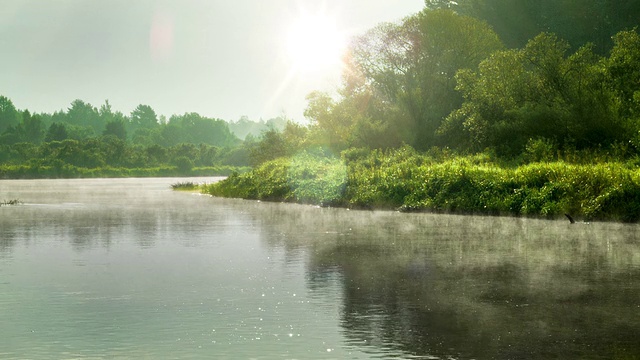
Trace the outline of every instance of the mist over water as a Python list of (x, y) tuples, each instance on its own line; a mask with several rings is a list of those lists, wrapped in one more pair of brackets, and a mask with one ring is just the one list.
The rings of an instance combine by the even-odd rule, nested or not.
[(631, 358), (640, 354), (640, 255), (637, 225), (610, 223), (573, 224), (531, 219), (360, 211), (215, 198), (171, 190), (170, 185), (180, 179), (97, 179), (71, 180), (0, 181), (0, 198), (19, 199), (25, 204), (0, 208), (0, 359), (123, 358), (227, 358), (288, 359), (451, 358), (464, 359)]

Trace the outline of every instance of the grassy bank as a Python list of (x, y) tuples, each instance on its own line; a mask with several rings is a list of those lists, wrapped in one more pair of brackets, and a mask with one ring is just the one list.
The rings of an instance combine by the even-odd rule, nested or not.
[(249, 173), (233, 174), (224, 181), (206, 186), (205, 192), (217, 196), (362, 208), (400, 209), (406, 211), (428, 211), (501, 215), (519, 215), (554, 218), (567, 213), (583, 219), (634, 222), (640, 220), (640, 172), (621, 163), (571, 164), (561, 161), (529, 164), (516, 167), (499, 166), (482, 156), (441, 158), (419, 154), (408, 147), (387, 152), (346, 151), (339, 157), (305, 153), (289, 158), (282, 158), (265, 163)]
[(26, 165), (0, 165), (0, 179), (26, 179), (61, 178), (107, 178), (130, 177), (164, 177), (187, 176), (227, 176), (233, 173), (241, 172), (240, 173), (246, 172), (250, 169), (244, 167), (240, 168), (231, 166), (197, 167), (187, 170), (178, 168), (174, 166), (168, 166), (145, 168), (127, 168), (107, 167), (91, 168), (79, 167), (67, 164), (56, 167), (52, 166), (30, 165)]

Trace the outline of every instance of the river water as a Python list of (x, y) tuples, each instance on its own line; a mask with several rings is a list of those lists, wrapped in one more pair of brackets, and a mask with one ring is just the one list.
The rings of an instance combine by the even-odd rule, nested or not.
[(640, 355), (640, 226), (611, 223), (572, 224), (567, 221), (362, 211), (215, 198), (170, 190), (171, 184), (185, 179), (147, 179), (35, 180), (0, 180), (0, 200), (21, 199), (22, 205), (0, 206), (0, 359), (457, 359), (638, 359)]

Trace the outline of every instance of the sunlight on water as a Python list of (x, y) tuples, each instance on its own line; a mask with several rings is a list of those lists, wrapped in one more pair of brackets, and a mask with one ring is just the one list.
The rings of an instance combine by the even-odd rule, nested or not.
[(562, 358), (627, 358), (640, 352), (636, 339), (640, 338), (640, 256), (637, 225), (602, 223), (571, 225), (567, 222), (524, 219), (356, 211), (284, 204), (218, 199), (169, 189), (175, 179), (98, 179), (92, 180), (0, 181), (0, 194), (23, 201), (23, 205), (0, 208), (0, 359), (194, 358), (317, 359), (403, 358), (407, 359)]

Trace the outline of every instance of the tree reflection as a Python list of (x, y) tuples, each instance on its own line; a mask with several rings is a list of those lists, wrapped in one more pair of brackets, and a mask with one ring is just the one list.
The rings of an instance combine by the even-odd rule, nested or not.
[[(637, 310), (640, 287), (630, 279), (637, 279), (640, 272), (620, 273), (609, 267), (603, 277), (602, 269), (589, 263), (583, 269), (548, 269), (555, 274), (535, 274), (523, 264), (508, 262), (498, 264), (464, 267), (430, 264), (424, 259), (406, 259), (391, 247), (339, 246), (334, 249), (317, 254), (311, 272), (339, 271), (343, 280), (344, 296), (343, 325), (353, 343), (396, 347), (410, 354), (468, 358), (538, 358), (559, 357), (568, 358), (613, 357), (619, 355), (640, 353), (640, 347), (635, 339), (640, 338)], [(547, 277), (545, 281), (537, 283), (532, 279), (541, 275)]]
[(310, 255), (307, 279), (309, 288), (317, 290), (339, 283), (343, 290), (342, 325), (351, 344), (374, 348), (378, 351), (398, 351), (418, 357), (499, 359), (582, 358), (631, 358), (640, 353), (640, 320), (638, 313), (640, 290), (640, 259), (637, 254), (635, 235), (638, 229), (632, 225), (596, 224), (580, 227), (551, 221), (429, 215), (350, 213), (343, 210), (299, 209), (294, 214), (283, 205), (270, 205), (269, 224), (264, 235), (270, 245), (292, 249), (307, 248)]
[(0, 257), (8, 256), (11, 252), (15, 244), (15, 235), (12, 229), (3, 228), (2, 232), (0, 234)]

